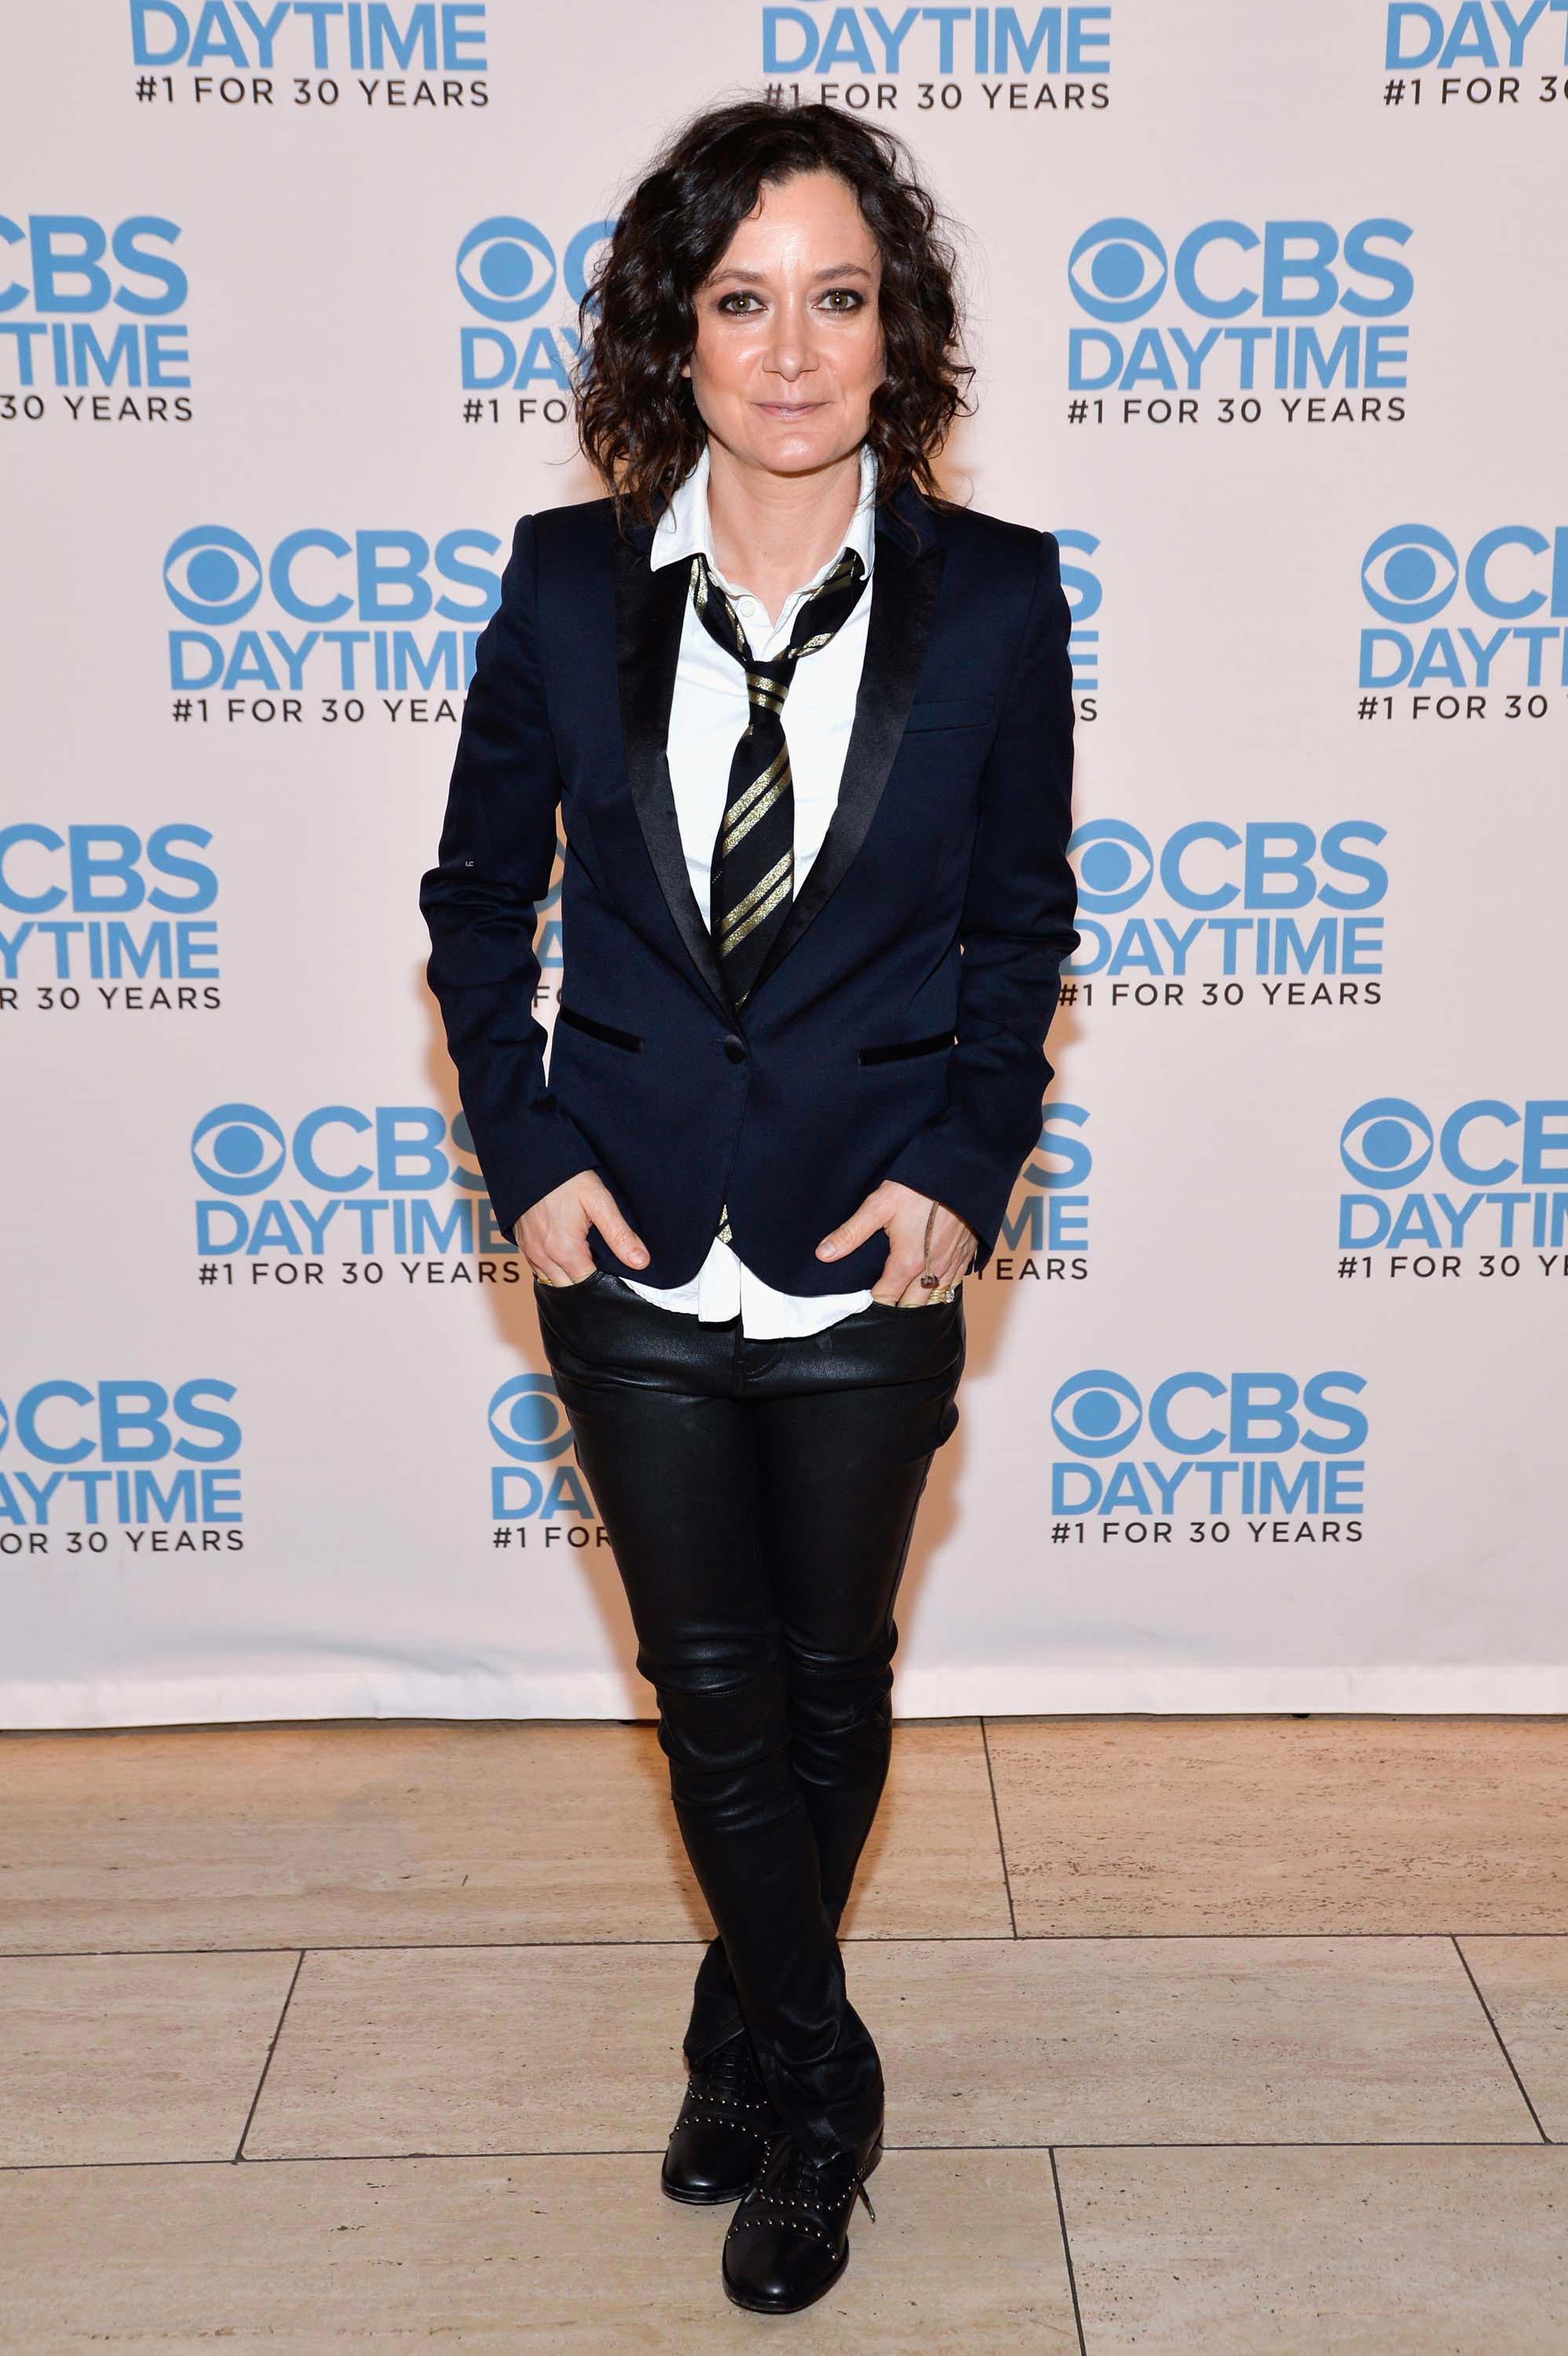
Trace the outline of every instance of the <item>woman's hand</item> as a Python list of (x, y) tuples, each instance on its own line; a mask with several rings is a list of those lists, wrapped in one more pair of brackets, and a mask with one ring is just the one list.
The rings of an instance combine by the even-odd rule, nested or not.
[[(865, 1199), (852, 1216), (823, 1238), (816, 1249), (818, 1258), (835, 1258), (861, 1243), (880, 1228), (886, 1228), (891, 1241), (888, 1258), (871, 1298), (912, 1308), (928, 1304), (933, 1289), (941, 1291), (955, 1283), (966, 1269), (978, 1241), (974, 1232), (954, 1211), (897, 1181), (884, 1180)], [(935, 1288), (923, 1287), (918, 1280), (928, 1271), (939, 1280)]]
[(634, 1266), (645, 1266), (649, 1257), (646, 1247), (624, 1218), (607, 1185), (596, 1171), (579, 1172), (528, 1207), (514, 1226), (514, 1240), (534, 1273), (557, 1285), (571, 1285), (592, 1274), (595, 1265), (586, 1242), (589, 1226), (594, 1226), (619, 1258)]

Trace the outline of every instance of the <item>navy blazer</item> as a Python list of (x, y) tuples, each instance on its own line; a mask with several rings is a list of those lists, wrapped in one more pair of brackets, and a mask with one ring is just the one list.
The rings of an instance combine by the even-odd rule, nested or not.
[[(1061, 962), (1077, 946), (1075, 879), (1068, 861), (1074, 719), (1067, 610), (1054, 535), (971, 510), (943, 511), (908, 484), (879, 509), (867, 649), (837, 801), (827, 832), (739, 1015), (733, 1012), (682, 851), (666, 745), (690, 567), (649, 565), (650, 525), (617, 531), (608, 497), (522, 517), (496, 610), (478, 639), (436, 860), (419, 887), (433, 949), (428, 963), (477, 1158), (500, 1228), (578, 1171), (597, 1169), (651, 1257), (633, 1270), (591, 1229), (595, 1264), (664, 1288), (689, 1280), (707, 1256), (726, 1201), (735, 1249), (772, 1287), (808, 1295), (872, 1285), (888, 1258), (885, 1230), (833, 1261), (814, 1250), (881, 1179), (897, 1179), (955, 1210), (978, 1236), (977, 1268), (990, 1257), (1019, 1170), (1038, 1143)], [(547, 1083), (534, 926), (553, 871), (559, 803), (564, 815), (563, 977)]]

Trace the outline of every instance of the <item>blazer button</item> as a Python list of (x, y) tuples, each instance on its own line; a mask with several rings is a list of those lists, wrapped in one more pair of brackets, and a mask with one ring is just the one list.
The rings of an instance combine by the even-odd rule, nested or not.
[(744, 1060), (746, 1054), (744, 1043), (735, 1034), (728, 1034), (722, 1042), (727, 1057), (734, 1064)]

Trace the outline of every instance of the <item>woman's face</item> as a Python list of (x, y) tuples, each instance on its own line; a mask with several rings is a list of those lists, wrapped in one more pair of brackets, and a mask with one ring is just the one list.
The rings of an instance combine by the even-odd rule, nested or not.
[(762, 189), (757, 209), (738, 225), (721, 262), (696, 292), (697, 337), (693, 357), (681, 371), (690, 376), (695, 402), (710, 435), (741, 462), (783, 474), (802, 474), (841, 458), (857, 448), (869, 430), (870, 398), (885, 373), (879, 302), (881, 257), (852, 189), (834, 173), (814, 171)]

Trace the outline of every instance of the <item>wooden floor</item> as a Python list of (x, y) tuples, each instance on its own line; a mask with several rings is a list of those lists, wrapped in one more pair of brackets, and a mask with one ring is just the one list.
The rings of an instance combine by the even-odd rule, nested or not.
[(658, 2196), (656, 2162), (683, 2089), (677, 2041), (706, 1918), (674, 1837), (664, 1761), (645, 1726), (389, 1724), (0, 1737), (0, 2349), (377, 2352), (433, 2341), (468, 2351), (722, 2351), (785, 2339), (792, 2349), (1159, 2356), (1563, 2356), (1568, 2340), (1568, 1721), (1229, 1718), (901, 1721), (889, 1791), (846, 1931), (850, 1990), (884, 2053), (888, 2151), (837, 2292), (793, 2319), (746, 2317), (718, 2288), (726, 2211), (682, 2211)]

